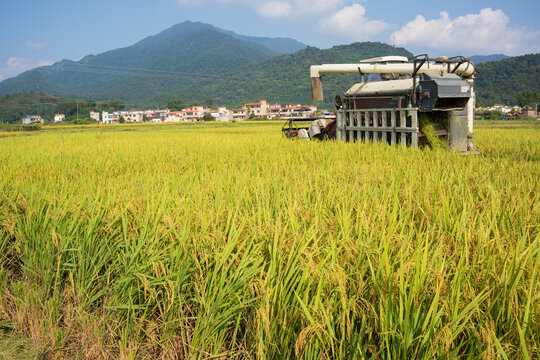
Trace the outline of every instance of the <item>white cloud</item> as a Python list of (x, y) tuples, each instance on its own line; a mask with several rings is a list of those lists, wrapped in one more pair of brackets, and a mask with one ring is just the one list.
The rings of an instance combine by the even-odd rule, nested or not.
[(38, 66), (48, 66), (53, 64), (53, 61), (49, 60), (41, 59), (37, 61)]
[(270, 18), (277, 18), (290, 17), (292, 13), (292, 8), (290, 3), (286, 2), (277, 1), (277, 2), (272, 1), (261, 4), (257, 10), (262, 16)]
[(368, 40), (373, 36), (385, 30), (389, 27), (389, 24), (381, 20), (370, 20), (365, 17), (366, 9), (361, 5), (356, 3), (345, 7), (331, 15), (330, 17), (322, 19), (319, 23), (319, 29), (324, 33), (355, 41), (363, 41)]
[(25, 58), (15, 57), (10, 57), (6, 62), (4, 67), (0, 67), (0, 81), (17, 75), (28, 70), (41, 66), (51, 65), (53, 62), (49, 60), (42, 59), (34, 60), (30, 60)]
[(11, 57), (7, 60), (6, 64), (7, 66), (6, 70), (10, 73), (20, 73), (31, 68), (32, 68), (32, 66), (28, 60), (23, 58)]
[(343, 0), (296, 0), (276, 1), (258, 0), (250, 2), (261, 16), (269, 18), (294, 18), (308, 14), (321, 14), (332, 11), (342, 5)]
[(409, 22), (391, 36), (391, 42), (395, 35), (395, 44), (401, 46), (411, 46), (434, 49), (450, 54), (461, 52), (472, 54), (481, 54), (502, 53), (513, 55), (525, 52), (536, 52), (540, 50), (540, 32), (535, 32), (522, 28), (509, 27), (509, 17), (501, 10), (494, 10), (490, 8), (484, 8), (477, 14), (469, 14), (452, 19), (447, 12), (441, 12), (439, 19), (427, 20), (421, 15), (417, 15), (415, 19)]
[(27, 41), (24, 45), (35, 50), (38, 50), (43, 48), (48, 44), (45, 42), (41, 43), (29, 41)]
[(206, 0), (177, 0), (177, 2), (180, 6), (187, 5), (197, 5), (202, 3)]

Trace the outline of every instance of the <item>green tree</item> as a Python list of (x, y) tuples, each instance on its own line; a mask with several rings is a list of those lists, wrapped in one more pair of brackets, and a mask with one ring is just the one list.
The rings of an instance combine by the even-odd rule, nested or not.
[(110, 99), (108, 103), (109, 107), (113, 109), (115, 110), (113, 111), (118, 111), (124, 109), (126, 105), (125, 104), (122, 100), (118, 99)]
[(208, 107), (212, 107), (212, 106), (214, 102), (215, 101), (211, 98), (207, 98), (203, 103), (204, 106)]
[(522, 107), (527, 105), (533, 107), (536, 102), (540, 102), (540, 92), (538, 91), (529, 90), (527, 91), (523, 91), (517, 94), (518, 104)]
[(56, 113), (63, 114), (67, 117), (69, 117), (73, 115), (76, 115), (77, 111), (77, 103), (74, 99), (70, 101), (66, 101), (56, 104), (56, 108), (55, 109)]
[(203, 117), (203, 121), (215, 121), (215, 119), (212, 115), (208, 114), (205, 114)]
[(123, 116), (119, 116), (119, 122), (120, 124), (124, 124), (126, 121), (124, 117)]
[(169, 100), (167, 104), (167, 108), (168, 108), (172, 111), (179, 111), (186, 106), (182, 100), (178, 99), (171, 99), (173, 100)]

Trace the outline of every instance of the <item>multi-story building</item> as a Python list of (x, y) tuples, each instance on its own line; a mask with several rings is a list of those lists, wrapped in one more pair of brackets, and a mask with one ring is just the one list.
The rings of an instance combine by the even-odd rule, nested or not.
[(281, 116), (281, 105), (279, 104), (270, 104), (269, 107), (268, 116), (267, 114), (268, 119), (273, 119), (282, 117)]
[(183, 112), (181, 111), (178, 111), (174, 112), (169, 112), (166, 117), (165, 116), (164, 122), (181, 122), (185, 121), (183, 116)]
[(144, 112), (142, 111), (127, 111), (123, 112), (120, 112), (119, 116), (122, 116), (126, 122), (133, 123), (139, 123), (144, 121)]
[(232, 120), (237, 121), (243, 121), (247, 119), (247, 116), (246, 109), (241, 108), (239, 109), (230, 109), (230, 111), (232, 114)]
[(206, 109), (202, 106), (193, 106), (182, 110), (182, 116), (185, 120), (186, 121), (201, 121), (204, 115), (204, 111), (209, 109)]
[(170, 109), (164, 109), (160, 110), (154, 110), (152, 116), (150, 117), (164, 119), (170, 111)]
[(114, 113), (109, 113), (104, 111), (103, 113), (102, 111), (102, 123), (105, 124), (110, 124), (115, 123), (115, 120)]
[(286, 119), (289, 118), (306, 118), (313, 117), (317, 110), (317, 106), (304, 106), (300, 104), (289, 104), (282, 108), (280, 113), (281, 117)]
[(257, 103), (248, 103), (243, 105), (243, 109), (244, 109), (248, 117), (252, 114), (256, 117), (265, 117), (268, 115), (269, 105), (266, 100), (262, 99)]

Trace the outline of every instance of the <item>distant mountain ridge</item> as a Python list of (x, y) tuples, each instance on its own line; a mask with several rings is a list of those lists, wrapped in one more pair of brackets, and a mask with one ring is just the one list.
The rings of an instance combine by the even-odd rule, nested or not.
[[(329, 49), (320, 49), (309, 46), (293, 54), (289, 54), (272, 58), (262, 62), (244, 66), (237, 71), (228, 73), (225, 79), (208, 83), (201, 83), (188, 90), (181, 90), (173, 94), (188, 101), (195, 101), (194, 94), (203, 94), (207, 97), (215, 98), (215, 102), (226, 104), (238, 104), (258, 99), (263, 99), (284, 104), (291, 103), (311, 103), (310, 76), (309, 70), (311, 65), (327, 63), (355, 63), (363, 59), (389, 55), (398, 55), (412, 58), (412, 53), (403, 48), (397, 48), (387, 44), (376, 42), (364, 42), (335, 46)], [(325, 97), (323, 106), (332, 107), (334, 96), (345, 91), (353, 84), (359, 81), (358, 74), (332, 74), (324, 78), (324, 89)]]
[[(89, 55), (78, 61), (63, 60), (52, 65), (33, 69), (0, 83), (0, 95), (31, 90), (40, 91), (66, 96), (84, 96), (97, 98), (120, 97), (140, 100), (179, 87), (188, 87), (200, 81), (238, 68), (245, 65), (260, 62), (282, 53), (287, 48), (300, 47), (304, 45), (291, 39), (253, 38), (236, 34), (232, 35), (225, 31), (203, 23), (186, 22), (175, 25), (156, 35), (148, 37), (131, 46), (109, 51), (96, 55)], [(121, 96), (126, 88), (131, 89), (126, 95)]]
[(306, 48), (307, 45), (300, 42), (296, 40), (289, 38), (278, 38), (258, 37), (254, 37), (243, 35), (237, 34), (231, 31), (224, 30), (217, 28), (227, 34), (239, 39), (252, 42), (257, 43), (270, 49), (280, 55), (294, 53), (302, 49)]
[(498, 61), (493, 61), (477, 64), (478, 73), (475, 84), (476, 90), (480, 104), (488, 105), (496, 103), (500, 103), (510, 105), (514, 105), (518, 104), (518, 95), (522, 92), (531, 91), (536, 92), (540, 92), (540, 53), (506, 58)]
[[(197, 22), (185, 22), (173, 26), (156, 35), (148, 37), (131, 46), (84, 57), (79, 61), (63, 60), (52, 65), (36, 68), (0, 83), (0, 95), (20, 93), (31, 90), (73, 98), (89, 98), (97, 101), (118, 98), (131, 103), (161, 106), (171, 99), (179, 98), (187, 102), (200, 102), (206, 99), (214, 99), (214, 104), (235, 105), (263, 98), (282, 103), (311, 103), (309, 69), (312, 64), (331, 63), (349, 63), (372, 57), (390, 55), (413, 56), (406, 49), (375, 42), (356, 43), (323, 49), (307, 46), (293, 39), (252, 37), (217, 28), (211, 25)], [(487, 56), (472, 56), (479, 70), (476, 86), (479, 101), (484, 105), (500, 102), (516, 104), (519, 91), (539, 91), (540, 77), (539, 72), (540, 54), (494, 60), (507, 55), (495, 54)], [(358, 80), (358, 75), (331, 75), (324, 78), (325, 106), (331, 107), (335, 95), (345, 91)], [(299, 51), (278, 55), (299, 48)]]
[[(364, 58), (391, 54), (413, 56), (409, 51), (379, 43), (368, 43), (340, 46), (325, 50), (310, 47), (291, 39), (281, 38), (273, 39), (240, 35), (203, 23), (185, 22), (171, 27), (156, 35), (148, 37), (131, 46), (85, 57), (79, 61), (64, 60), (49, 66), (34, 69), (0, 83), (0, 95), (23, 92), (28, 90), (41, 91), (61, 96), (90, 98), (97, 100), (116, 98), (131, 102), (166, 103), (168, 98), (180, 96), (187, 101), (195, 101), (211, 97), (228, 105), (237, 103), (250, 96), (270, 97), (281, 91), (277, 99), (311, 101), (306, 91), (309, 81), (309, 65), (321, 62), (357, 61)], [(283, 51), (303, 48), (293, 54), (276, 55)], [(272, 89), (263, 84), (272, 82)], [(301, 97), (296, 89), (303, 89)], [(288, 73), (287, 79), (279, 78)]]
[(491, 61), (498, 61), (509, 57), (509, 56), (502, 54), (493, 54), (491, 55), (474, 55), (469, 57), (469, 58), (473, 63), (478, 64)]

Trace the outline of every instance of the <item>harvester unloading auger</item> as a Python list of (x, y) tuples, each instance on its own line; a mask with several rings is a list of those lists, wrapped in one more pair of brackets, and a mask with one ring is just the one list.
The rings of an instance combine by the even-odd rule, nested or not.
[(426, 54), (409, 59), (399, 56), (388, 56), (364, 60), (357, 64), (328, 64), (311, 66), (311, 78), (312, 100), (317, 101), (323, 100), (322, 75), (336, 73), (355, 73), (361, 75), (361, 82), (354, 85), (344, 94), (335, 97), (336, 120), (317, 119), (308, 127), (296, 127), (291, 120), (282, 130), (289, 137), (312, 139), (336, 138), (344, 142), (367, 141), (409, 145), (415, 148), (421, 145), (429, 144), (434, 147), (439, 144), (464, 153), (475, 150), (472, 139), (475, 102), (474, 83), (475, 66), (472, 62), (461, 56), (453, 58), (429, 58)]

